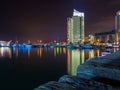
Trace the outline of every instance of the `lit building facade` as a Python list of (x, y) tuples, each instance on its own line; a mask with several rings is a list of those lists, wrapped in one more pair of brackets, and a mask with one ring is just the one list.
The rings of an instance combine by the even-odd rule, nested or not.
[(73, 16), (68, 18), (67, 21), (67, 42), (70, 43), (76, 43), (81, 42), (81, 41), (84, 37), (84, 32), (85, 34), (84, 29), (84, 13), (82, 13), (78, 11), (74, 10), (73, 15)]
[(116, 36), (116, 40), (119, 44), (120, 42), (120, 12), (119, 10), (116, 14), (115, 19), (115, 24)]

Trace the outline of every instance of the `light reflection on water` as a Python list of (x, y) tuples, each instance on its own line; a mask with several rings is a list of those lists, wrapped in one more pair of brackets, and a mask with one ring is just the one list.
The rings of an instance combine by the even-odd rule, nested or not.
[[(54, 48), (14, 48), (4, 47), (0, 47), (0, 60), (2, 57), (2, 59), (6, 60), (6, 58), (12, 60), (12, 62), (15, 62), (9, 64), (5, 62), (6, 63), (1, 63), (1, 60), (0, 62), (1, 70), (1, 74), (2, 72), (5, 73), (5, 72), (12, 76), (8, 76), (11, 78), (16, 82), (20, 80), (13, 77), (21, 77), (22, 78), (20, 83), (26, 80), (26, 82), (29, 83), (28, 87), (30, 87), (31, 85), (32, 88), (38, 86), (36, 85), (41, 84), (43, 83), (41, 82), (37, 84), (35, 81), (34, 81), (34, 85), (32, 80), (39, 80), (46, 79), (42, 81), (49, 80), (54, 80), (54, 78), (57, 78), (65, 74), (76, 75), (77, 67), (82, 64), (87, 60), (96, 56), (101, 56), (101, 52), (106, 51), (104, 50), (98, 50), (100, 49), (94, 50), (84, 50), (74, 49), (58, 48), (60, 47)], [(116, 48), (114, 48), (109, 50), (112, 52), (115, 52), (120, 49)], [(7, 77), (8, 77), (6, 73), (4, 76), (6, 80), (5, 82), (7, 82), (6, 76)], [(27, 81), (26, 77), (32, 82), (27, 82), (28, 80)], [(49, 76), (47, 80), (46, 78), (45, 75)], [(16, 84), (16, 83), (12, 82), (11, 85)], [(24, 69), (23, 71), (23, 66), (20, 65), (22, 64), (24, 65)], [(28, 74), (29, 72), (29, 77), (26, 76), (24, 76)], [(16, 74), (13, 74), (9, 73), (10, 72), (12, 72)], [(23, 76), (20, 76), (19, 76), (19, 74), (22, 75), (23, 72)], [(18, 73), (14, 72), (15, 69), (17, 72)], [(9, 66), (9, 68), (8, 68), (5, 66)], [(6, 67), (8, 71), (7, 73), (6, 69)], [(3, 69), (1, 68), (5, 68), (5, 70)], [(46, 70), (48, 70), (49, 71), (44, 71)], [(44, 74), (43, 72), (44, 72), (46, 73)], [(32, 78), (29, 78), (30, 76)], [(18, 75), (18, 76), (14, 76), (17, 75)], [(59, 74), (60, 72), (60, 76)], [(51, 78), (50, 76), (51, 74)], [(44, 78), (42, 77), (44, 76)], [(33, 77), (34, 76), (36, 77)]]
[(42, 54), (43, 48), (38, 48), (37, 53), (40, 58), (42, 58)]
[(67, 64), (68, 74), (72, 75), (76, 75), (76, 71), (78, 66), (79, 65), (83, 63), (84, 63), (85, 59), (84, 54), (84, 50), (79, 51), (81, 50), (71, 50), (73, 51), (68, 50), (67, 56), (68, 60), (67, 61), (68, 63)]
[(3, 58), (8, 57), (11, 59), (12, 57), (12, 49), (7, 47), (1, 47), (0, 50), (0, 57), (5, 57)]
[[(88, 59), (92, 58), (96, 56), (100, 56), (102, 51), (100, 49), (94, 50), (93, 49), (89, 50), (85, 50), (73, 49), (59, 48), (60, 47), (54, 48), (39, 48), (33, 49), (35, 48), (31, 49), (33, 48), (14, 48), (4, 47), (0, 47), (0, 57), (10, 57), (8, 58), (12, 59), (12, 57), (17, 56), (15, 57), (19, 57), (19, 55), (22, 51), (23, 55), (26, 54), (27, 54), (27, 57), (30, 58), (30, 56), (34, 55), (32, 54), (36, 52), (36, 56), (39, 56), (41, 59), (44, 55), (43, 56), (45, 50), (45, 52), (49, 52), (53, 54), (55, 58), (58, 54), (59, 55), (63, 54), (67, 55), (68, 61), (70, 60), (74, 60), (72, 59), (77, 60), (83, 62), (84, 62), (84, 59)], [(119, 50), (119, 48), (114, 48), (109, 50), (112, 52), (115, 52)], [(105, 51), (104, 49), (103, 51)]]
[[(72, 49), (61, 48), (57, 47), (57, 48), (38, 48), (34, 50), (33, 49), (29, 48), (13, 48), (5, 47), (1, 47), (0, 50), (0, 57), (5, 57), (3, 58), (7, 57), (11, 59), (15, 56), (17, 58), (18, 58), (20, 53), (23, 52), (23, 56), (25, 54), (27, 54), (28, 59), (30, 59), (30, 58), (33, 54), (34, 53), (36, 52), (36, 57), (37, 56), (39, 56), (41, 58), (45, 55), (43, 55), (44, 53), (44, 49), (46, 50), (45, 52), (49, 52), (54, 54), (52, 55), (55, 57), (58, 55), (64, 54), (67, 55), (67, 70), (68, 74), (75, 75), (76, 75), (76, 71), (78, 66), (79, 65), (85, 62), (85, 60), (92, 58), (96, 56), (100, 56), (101, 54), (101, 50), (97, 49), (98, 50), (84, 50), (74, 49), (70, 50)], [(115, 52), (120, 49), (118, 48), (113, 48), (112, 51)], [(32, 51), (36, 51), (34, 52)]]
[(76, 75), (77, 69), (77, 67), (85, 62), (85, 60), (92, 58), (95, 56), (95, 52), (97, 57), (98, 56), (100, 55), (99, 52), (100, 54), (100, 50), (88, 50), (88, 51), (75, 49), (71, 51), (69, 49), (67, 55), (68, 61), (67, 59), (68, 65), (67, 63), (68, 68), (67, 66), (68, 70), (68, 74), (72, 75)]
[[(60, 47), (54, 48), (37, 48), (34, 50), (32, 48), (13, 48), (5, 47), (1, 47), (0, 50), (0, 57), (9, 57), (11, 60), (13, 55), (14, 56), (19, 57), (19, 55), (22, 51), (23, 54), (27, 54), (27, 56), (29, 59), (31, 55), (32, 57), (32, 54), (36, 52), (36, 54), (36, 56), (40, 56), (38, 57), (42, 58), (44, 49), (45, 49), (45, 52), (49, 52), (54, 54), (54, 58), (55, 57), (58, 55), (64, 54), (67, 55), (68, 61), (70, 60), (74, 60), (72, 59), (79, 61), (79, 62), (83, 62), (84, 64), (84, 59), (88, 59), (92, 58), (96, 56), (100, 56), (102, 51), (100, 49), (94, 50), (90, 49), (92, 50), (85, 50), (73, 49), (59, 48)], [(111, 52), (115, 52), (119, 50), (119, 48), (114, 48), (109, 50), (111, 50)], [(36, 51), (34, 52), (32, 51), (34, 51)]]

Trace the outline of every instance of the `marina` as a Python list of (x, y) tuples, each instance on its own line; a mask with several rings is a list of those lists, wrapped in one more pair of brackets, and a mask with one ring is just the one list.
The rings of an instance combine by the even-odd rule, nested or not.
[(98, 44), (100, 45), (96, 44), (67, 44), (61, 43), (63, 44), (57, 43), (51, 43), (53, 44), (47, 43), (41, 43), (43, 44), (37, 43), (34, 44), (30, 43), (23, 43), (19, 44), (13, 43), (10, 41), (6, 42), (8, 41), (0, 41), (0, 47), (4, 47), (17, 48), (46, 48), (46, 47), (50, 48), (54, 48), (58, 47), (72, 49), (99, 49), (104, 48), (102, 49), (113, 48), (119, 48), (120, 46), (120, 44), (113, 44), (115, 43), (111, 44), (113, 43), (109, 44), (107, 43), (105, 44), (106, 43), (102, 44)]
[(2, 0), (0, 7), (1, 11), (0, 28), (0, 84), (0, 90), (62, 90), (116, 90), (120, 88), (120, 52), (120, 0), (84, 0), (53, 0), (55, 1), (47, 0), (27, 0), (29, 1), (21, 0), (10, 0), (6, 1)]

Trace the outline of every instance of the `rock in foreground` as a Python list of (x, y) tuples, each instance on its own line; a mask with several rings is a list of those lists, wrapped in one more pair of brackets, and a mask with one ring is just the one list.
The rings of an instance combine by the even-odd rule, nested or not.
[(90, 60), (89, 60), (82, 65), (79, 66), (77, 72), (77, 76), (81, 78), (89, 79), (99, 81), (103, 83), (109, 84), (113, 86), (118, 87), (120, 88), (120, 51), (117, 52), (104, 57), (97, 57)]

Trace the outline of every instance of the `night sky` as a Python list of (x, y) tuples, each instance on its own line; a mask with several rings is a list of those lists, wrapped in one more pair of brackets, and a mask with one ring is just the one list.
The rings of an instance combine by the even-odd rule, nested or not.
[(43, 40), (43, 42), (50, 42), (55, 40), (60, 41), (66, 41), (67, 35), (67, 17), (71, 17), (72, 15), (73, 9), (75, 9), (77, 10), (85, 13), (85, 33), (86, 35), (90, 34), (94, 34), (95, 32), (108, 31), (114, 29), (115, 25), (115, 20), (114, 22), (116, 12), (119, 10), (120, 10), (120, 0), (22, 0), (18, 0), (14, 1), (10, 0), (4, 0), (0, 2), (0, 12), (1, 10), (0, 17), (0, 40), (14, 40), (12, 41), (18, 40), (24, 42), (25, 42), (28, 40), (36, 41), (39, 40)]

